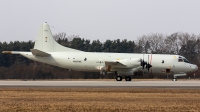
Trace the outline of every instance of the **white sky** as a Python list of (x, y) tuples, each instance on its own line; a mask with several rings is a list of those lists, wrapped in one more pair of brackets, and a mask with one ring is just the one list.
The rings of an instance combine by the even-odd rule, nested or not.
[(82, 38), (93, 40), (99, 39), (100, 41), (104, 41), (108, 39), (115, 40), (113, 39), (118, 39), (137, 40), (138, 37), (147, 34), (156, 33), (171, 34), (177, 32), (185, 32), (190, 33), (199, 34), (200, 28), (200, 0), (0, 0), (0, 41), (2, 42), (6, 41), (8, 42), (17, 40), (22, 41), (35, 40), (38, 30), (41, 24), (48, 21), (49, 26), (55, 26), (51, 28), (53, 34), (60, 32), (65, 32), (69, 35), (78, 35)]

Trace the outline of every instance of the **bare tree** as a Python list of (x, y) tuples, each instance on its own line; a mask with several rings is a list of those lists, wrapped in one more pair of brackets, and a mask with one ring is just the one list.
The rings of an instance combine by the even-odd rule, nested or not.
[(165, 51), (166, 45), (165, 47), (164, 39), (164, 35), (162, 34), (155, 33), (157, 34), (151, 34), (148, 38), (148, 39), (150, 46), (151, 53), (157, 53), (155, 54), (160, 53), (164, 53)]
[(187, 44), (189, 40), (194, 41), (195, 41), (197, 36), (193, 34), (189, 35), (191, 34), (185, 33), (179, 33), (178, 35), (179, 41), (180, 39), (179, 43), (182, 47), (182, 45), (187, 45)]
[(136, 45), (135, 52), (141, 53), (145, 53), (146, 50), (147, 52), (147, 48), (145, 51), (145, 47), (147, 40), (148, 37), (145, 35), (142, 36), (137, 38), (139, 39), (136, 41)]
[(67, 36), (65, 32), (61, 32), (57, 34), (52, 35), (54, 36), (53, 37), (57, 42), (59, 39), (62, 40), (64, 39), (67, 38)]
[(168, 35), (166, 39), (165, 40), (166, 49), (165, 47), (166, 51), (166, 53), (173, 54), (179, 54), (179, 51), (181, 47), (179, 44), (180, 42), (178, 41), (180, 41), (178, 37), (178, 33), (175, 33), (171, 34), (169, 37)]

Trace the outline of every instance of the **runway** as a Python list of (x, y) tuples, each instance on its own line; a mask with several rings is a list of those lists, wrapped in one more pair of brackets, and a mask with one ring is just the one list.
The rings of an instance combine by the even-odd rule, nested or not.
[(2, 80), (1, 82), (0, 80), (0, 88), (12, 87), (15, 88), (25, 88), (23, 87), (30, 88), (172, 88), (191, 89), (200, 89), (200, 81), (175, 81), (177, 82), (169, 81), (134, 81), (128, 82), (124, 81), (120, 82), (114, 81), (6, 81)]

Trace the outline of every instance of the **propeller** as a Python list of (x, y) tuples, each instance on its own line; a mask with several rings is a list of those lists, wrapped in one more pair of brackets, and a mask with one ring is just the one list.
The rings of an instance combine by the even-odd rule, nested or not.
[(148, 56), (148, 63), (146, 65), (146, 69), (148, 69), (148, 72), (149, 70), (152, 66), (153, 65), (149, 64), (149, 54)]
[(141, 58), (141, 65), (143, 68), (144, 70), (144, 67), (147, 63), (143, 60), (145, 59), (142, 60)]
[(143, 59), (141, 59), (141, 65), (144, 70), (144, 66), (146, 66), (146, 68), (149, 72), (149, 70), (152, 66), (153, 65), (149, 64), (149, 54), (148, 57), (148, 62), (144, 61), (144, 56), (143, 54)]

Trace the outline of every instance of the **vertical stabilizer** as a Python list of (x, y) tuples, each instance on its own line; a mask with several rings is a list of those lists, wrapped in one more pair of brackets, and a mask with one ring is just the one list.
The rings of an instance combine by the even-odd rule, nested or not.
[(50, 29), (48, 24), (47, 23), (43, 23), (39, 29), (37, 37), (35, 42), (34, 49), (36, 49), (46, 52), (61, 52), (59, 51), (66, 52), (81, 52), (81, 51), (73, 49), (66, 47), (63, 46), (59, 44), (55, 41), (53, 37)]

